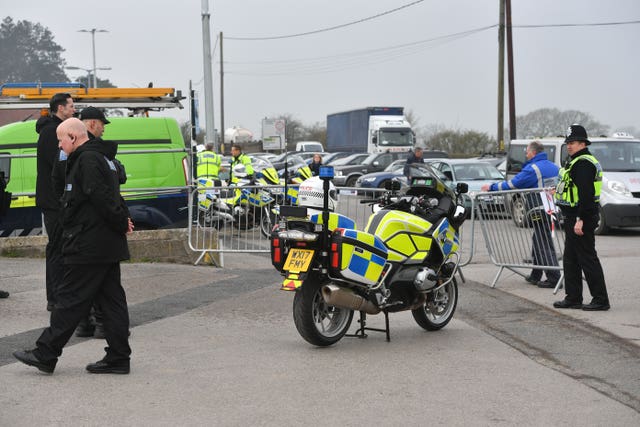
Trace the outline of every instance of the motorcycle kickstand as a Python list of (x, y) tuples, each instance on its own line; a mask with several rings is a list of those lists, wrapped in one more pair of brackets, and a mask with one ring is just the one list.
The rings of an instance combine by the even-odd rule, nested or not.
[(388, 313), (385, 309), (383, 312), (385, 317), (385, 329), (374, 328), (370, 328), (366, 326), (366, 312), (360, 311), (360, 318), (357, 323), (361, 324), (354, 334), (347, 334), (344, 336), (350, 337), (354, 337), (362, 339), (367, 338), (368, 336), (365, 331), (370, 331), (385, 332), (386, 336), (386, 341), (390, 343), (390, 333)]

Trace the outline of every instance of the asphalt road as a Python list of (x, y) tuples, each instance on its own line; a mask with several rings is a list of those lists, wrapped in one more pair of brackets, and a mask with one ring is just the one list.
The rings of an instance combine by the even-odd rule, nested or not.
[[(383, 334), (371, 333), (367, 339), (346, 338), (330, 348), (316, 348), (303, 341), (296, 332), (291, 315), (292, 294), (277, 290), (279, 277), (263, 255), (226, 256), (225, 269), (161, 264), (124, 264), (123, 274), (129, 300), (132, 323), (132, 373), (128, 376), (93, 376), (84, 372), (84, 365), (102, 357), (103, 340), (75, 339), (65, 350), (54, 375), (46, 375), (13, 361), (9, 353), (18, 348), (30, 348), (47, 318), (43, 301), (43, 260), (0, 259), (0, 287), (12, 291), (11, 299), (0, 301), (0, 425), (189, 425), (433, 425), (640, 425), (640, 357), (637, 345), (592, 325), (513, 294), (470, 280), (460, 286), (460, 303), (453, 321), (439, 332), (426, 332), (417, 326), (409, 313), (391, 314), (391, 342), (387, 343)], [(383, 316), (369, 316), (370, 326), (383, 326)]]

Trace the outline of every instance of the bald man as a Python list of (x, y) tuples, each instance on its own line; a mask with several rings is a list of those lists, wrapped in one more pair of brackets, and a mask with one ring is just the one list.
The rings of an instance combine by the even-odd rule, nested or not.
[(112, 161), (106, 156), (104, 143), (89, 139), (85, 125), (77, 118), (68, 118), (57, 127), (57, 135), (60, 149), (68, 156), (62, 205), (62, 254), (65, 267), (64, 277), (57, 294), (57, 300), (50, 319), (50, 326), (43, 331), (33, 350), (17, 351), (13, 353), (17, 359), (44, 372), (53, 373), (59, 356), (81, 319), (87, 315), (94, 300), (99, 304), (103, 311), (105, 336), (107, 341), (106, 354), (102, 360), (85, 366), (89, 373), (129, 374), (131, 350), (128, 341), (129, 318), (125, 292), (121, 285), (120, 262), (129, 258), (126, 234), (133, 230), (128, 210), (118, 191), (118, 176)]

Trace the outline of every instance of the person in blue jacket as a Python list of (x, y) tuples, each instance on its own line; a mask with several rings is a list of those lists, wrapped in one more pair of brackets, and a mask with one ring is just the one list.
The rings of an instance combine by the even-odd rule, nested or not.
[[(532, 141), (527, 145), (526, 152), (527, 161), (523, 165), (522, 170), (510, 180), (494, 183), (490, 185), (486, 184), (482, 187), (482, 191), (500, 191), (520, 189), (542, 188), (556, 185), (560, 168), (548, 159), (543, 146), (539, 141)], [(539, 195), (534, 193), (528, 193), (526, 208), (530, 214), (528, 218), (533, 224), (534, 232), (532, 246), (533, 264), (538, 265), (557, 266), (558, 262), (553, 245), (551, 233), (551, 219), (543, 210), (534, 209), (540, 205)], [(542, 288), (555, 288), (561, 273), (557, 270), (544, 270), (547, 279), (541, 282), (542, 274), (542, 269), (533, 269), (531, 273), (525, 280)]]

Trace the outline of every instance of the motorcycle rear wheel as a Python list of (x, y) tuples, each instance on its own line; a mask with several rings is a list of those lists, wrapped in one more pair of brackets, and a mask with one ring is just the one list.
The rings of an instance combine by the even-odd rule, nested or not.
[(452, 318), (457, 306), (458, 296), (458, 291), (456, 279), (454, 277), (451, 282), (437, 291), (428, 294), (426, 303), (421, 307), (412, 311), (415, 322), (424, 329), (430, 331), (435, 331), (441, 329), (448, 324)]
[(335, 307), (327, 304), (321, 294), (321, 287), (325, 284), (312, 277), (305, 281), (301, 288), (297, 290), (293, 302), (293, 313), (294, 323), (300, 335), (308, 342), (314, 345), (322, 347), (334, 344), (344, 336), (350, 327), (353, 316), (353, 310)]

